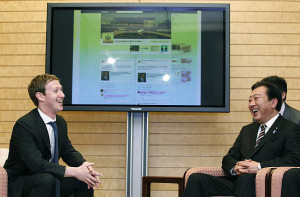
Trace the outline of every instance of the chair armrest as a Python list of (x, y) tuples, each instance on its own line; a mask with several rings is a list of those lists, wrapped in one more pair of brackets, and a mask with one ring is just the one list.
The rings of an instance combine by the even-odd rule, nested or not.
[(263, 168), (257, 172), (256, 177), (256, 185), (255, 183), (256, 191), (256, 197), (262, 197), (269, 196), (270, 192), (270, 185), (269, 178), (270, 174), (274, 168), (275, 167), (266, 167), (268, 168)]
[[(268, 187), (268, 184), (266, 184), (267, 179), (268, 181), (268, 176), (271, 170), (275, 168), (268, 167), (270, 168), (264, 168), (258, 171), (257, 175), (256, 176), (256, 197), (265, 197), (265, 193), (270, 191), (267, 189), (266, 191), (266, 187)], [(196, 173), (201, 173), (208, 174), (214, 176), (226, 176), (226, 174), (221, 167), (192, 167), (194, 168), (187, 169), (184, 175), (184, 186), (185, 188), (188, 179), (191, 174)]]
[(192, 167), (194, 168), (190, 168), (185, 171), (184, 175), (183, 179), (184, 177), (184, 187), (186, 186), (189, 176), (194, 173), (201, 173), (208, 174), (214, 176), (226, 176), (226, 175), (222, 168), (220, 167)]
[(8, 179), (6, 170), (2, 167), (0, 167), (0, 197), (7, 197)]
[(286, 171), (292, 168), (300, 168), (298, 167), (278, 167), (272, 172), (271, 179), (271, 197), (280, 197), (281, 195), (282, 183), (283, 177)]
[(181, 177), (171, 177), (153, 176), (145, 176), (143, 177), (142, 178), (142, 197), (150, 197), (151, 185), (151, 183), (177, 183), (178, 185), (178, 197), (182, 197), (183, 193), (183, 178)]

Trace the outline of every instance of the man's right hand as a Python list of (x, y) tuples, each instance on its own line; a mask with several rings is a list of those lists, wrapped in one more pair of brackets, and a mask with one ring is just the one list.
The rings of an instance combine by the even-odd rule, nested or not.
[(84, 162), (81, 166), (77, 167), (66, 167), (65, 176), (66, 177), (74, 177), (81, 181), (86, 183), (87, 184), (89, 188), (91, 188), (95, 189), (95, 187), (99, 187), (99, 183), (102, 183), (99, 178), (99, 176), (102, 176), (102, 174), (98, 172), (97, 172), (90, 166), (95, 165), (92, 163)]
[(234, 168), (233, 171), (236, 175), (239, 175), (243, 173), (247, 173), (247, 169), (246, 168), (242, 166), (237, 163)]
[(255, 161), (249, 160), (251, 159), (245, 159), (247, 160), (237, 162), (235, 168), (234, 166), (233, 172), (237, 174), (238, 175), (245, 173), (257, 173), (258, 169), (258, 165), (259, 163)]

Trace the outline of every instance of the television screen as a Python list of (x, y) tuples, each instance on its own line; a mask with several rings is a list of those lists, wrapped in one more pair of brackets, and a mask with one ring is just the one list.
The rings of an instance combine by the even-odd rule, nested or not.
[(82, 4), (66, 3), (48, 3), (47, 28), (46, 71), (59, 77), (65, 93), (64, 110), (136, 111), (168, 111), (229, 112), (229, 4), (100, 4), (86, 3)]

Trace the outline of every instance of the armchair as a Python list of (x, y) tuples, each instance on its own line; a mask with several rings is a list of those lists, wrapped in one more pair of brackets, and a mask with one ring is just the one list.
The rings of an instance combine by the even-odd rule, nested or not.
[[(187, 183), (187, 181), (190, 175), (194, 173), (203, 173), (208, 174), (214, 176), (227, 176), (221, 167), (194, 167), (186, 170), (183, 176), (183, 178), (179, 177), (161, 177), (149, 176), (143, 177), (142, 196), (145, 197), (150, 197), (150, 187), (151, 183), (177, 183), (179, 187), (178, 188), (178, 196), (181, 197), (183, 194), (184, 189)], [(270, 178), (271, 172), (276, 168), (270, 167), (266, 168), (264, 168), (258, 171), (258, 172), (256, 176), (256, 197), (270, 197)]]
[(271, 172), (270, 178), (270, 180), (271, 178), (270, 197), (279, 197), (281, 196), (282, 184), (283, 177), (286, 171), (287, 171), (292, 168), (300, 168), (298, 167), (279, 167), (275, 169)]
[[(274, 169), (272, 168), (264, 168), (260, 170), (259, 170), (256, 176), (256, 197), (268, 197), (270, 194), (268, 181), (269, 177), (269, 173)], [(185, 188), (188, 179), (191, 174), (196, 173), (203, 173), (208, 174), (214, 176), (226, 176), (225, 172), (223, 170), (221, 167), (192, 167), (194, 168), (187, 169), (183, 176), (184, 182), (184, 186)]]
[(8, 151), (8, 149), (0, 148), (0, 197), (7, 197), (7, 193), (8, 179), (6, 171), (3, 167), (4, 164), (8, 156), (9, 149)]

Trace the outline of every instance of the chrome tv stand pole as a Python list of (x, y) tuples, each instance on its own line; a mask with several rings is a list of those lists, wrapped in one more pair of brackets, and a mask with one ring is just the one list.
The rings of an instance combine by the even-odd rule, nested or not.
[(147, 176), (148, 172), (148, 112), (128, 112), (127, 117), (127, 141), (126, 164), (126, 197), (142, 197), (142, 177)]

